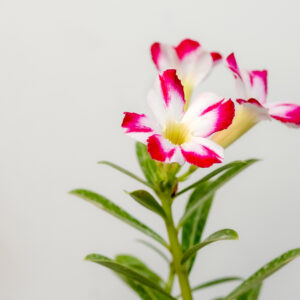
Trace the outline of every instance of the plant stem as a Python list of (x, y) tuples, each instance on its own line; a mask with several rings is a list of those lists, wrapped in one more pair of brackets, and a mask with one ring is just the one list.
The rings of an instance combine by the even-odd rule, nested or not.
[(194, 165), (191, 165), (190, 167), (185, 173), (178, 177), (178, 181), (181, 182), (185, 181), (186, 179), (198, 169), (199, 168)]
[(170, 263), (170, 268), (168, 280), (166, 284), (166, 291), (169, 293), (171, 293), (173, 285), (175, 272), (174, 268), (173, 263)]
[(182, 299), (185, 300), (192, 300), (192, 294), (191, 289), (188, 278), (188, 273), (185, 265), (181, 263), (183, 255), (182, 248), (179, 242), (178, 237), (178, 233), (175, 227), (172, 214), (171, 205), (172, 201), (171, 197), (167, 197), (165, 196), (160, 196), (161, 202), (162, 200), (162, 205), (165, 211), (166, 215), (165, 223), (170, 243), (170, 248), (173, 259), (174, 270), (178, 278), (181, 291)]

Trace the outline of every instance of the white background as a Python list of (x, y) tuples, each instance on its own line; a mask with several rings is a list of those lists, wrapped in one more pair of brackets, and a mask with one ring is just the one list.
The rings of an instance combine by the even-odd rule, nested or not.
[[(59, 300), (138, 299), (135, 295), (108, 270), (83, 260), (86, 254), (96, 252), (111, 256), (117, 253), (132, 253), (141, 257), (154, 269), (166, 274), (166, 269), (162, 259), (134, 240), (144, 236), (87, 203), (68, 194), (72, 188), (83, 187), (101, 192), (164, 235), (162, 224), (153, 215), (136, 204), (123, 193), (123, 189), (134, 190), (142, 186), (113, 170), (95, 163), (101, 159), (109, 160), (140, 173), (134, 154), (134, 141), (123, 135), (120, 125), (123, 111), (142, 112), (146, 110), (145, 100), (146, 94), (154, 79), (155, 71), (149, 56), (149, 46), (155, 41), (177, 44), (181, 39), (188, 37), (199, 40), (207, 49), (221, 51), (225, 56), (234, 50), (240, 63), (246, 68), (269, 69), (269, 101), (289, 101), (299, 103), (300, 35), (299, 1), (144, 1), (62, 0), (42, 1), (0, 0), (0, 141), (1, 145), (0, 170), (0, 300)], [(234, 228), (240, 233), (240, 241), (221, 242), (202, 249), (190, 280), (195, 284), (224, 275), (248, 276), (266, 262), (287, 250), (299, 246), (299, 209), (300, 130), (288, 129), (275, 121), (260, 124), (226, 151), (226, 161), (256, 157), (263, 159), (218, 192), (204, 236), (222, 228)], [(266, 281), (260, 300), (300, 299), (300, 258)], [(220, 65), (200, 89), (234, 97), (235, 93), (232, 75)], [(209, 299), (226, 294), (234, 285), (228, 284), (216, 289), (196, 293), (195, 299)], [(185, 201), (181, 197), (174, 208), (178, 217)], [(190, 179), (195, 180), (201, 176), (201, 171)]]

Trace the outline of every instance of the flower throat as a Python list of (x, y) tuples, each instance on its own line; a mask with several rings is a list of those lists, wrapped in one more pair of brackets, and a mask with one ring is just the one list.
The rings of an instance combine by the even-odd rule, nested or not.
[(164, 137), (170, 141), (172, 143), (176, 145), (180, 145), (190, 140), (190, 131), (187, 125), (186, 124), (177, 122), (172, 120), (173, 121), (168, 121), (165, 129), (163, 133)]

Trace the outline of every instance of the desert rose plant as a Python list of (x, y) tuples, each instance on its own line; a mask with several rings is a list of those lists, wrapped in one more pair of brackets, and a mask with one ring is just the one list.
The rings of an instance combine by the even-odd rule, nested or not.
[[(275, 119), (291, 127), (300, 127), (300, 105), (288, 103), (267, 104), (267, 71), (246, 71), (239, 68), (233, 53), (226, 58), (226, 65), (234, 77), (237, 89), (237, 97), (233, 97), (236, 101), (222, 97), (210, 92), (192, 95), (194, 90), (222, 60), (220, 53), (207, 51), (196, 41), (186, 39), (175, 47), (155, 42), (151, 47), (152, 59), (158, 71), (153, 87), (148, 94), (147, 101), (152, 112), (151, 116), (125, 111), (122, 126), (125, 133), (136, 140), (136, 154), (144, 179), (127, 170), (110, 162), (100, 161), (137, 181), (142, 186), (137, 190), (128, 193), (130, 197), (164, 221), (168, 241), (158, 233), (100, 194), (84, 189), (74, 189), (71, 193), (88, 201), (148, 236), (156, 245), (147, 240), (141, 242), (160, 255), (167, 261), (169, 268), (169, 276), (164, 280), (140, 259), (131, 255), (117, 255), (114, 259), (98, 254), (90, 254), (85, 258), (110, 269), (144, 300), (161, 300), (182, 298), (184, 300), (194, 299), (194, 293), (201, 289), (231, 281), (236, 281), (238, 285), (220, 300), (258, 300), (263, 281), (269, 276), (299, 255), (300, 249), (289, 250), (265, 265), (245, 280), (237, 276), (219, 278), (194, 286), (190, 286), (189, 275), (192, 270), (198, 251), (212, 243), (223, 240), (238, 240), (238, 233), (232, 229), (222, 229), (203, 238), (202, 236), (214, 197), (219, 188), (258, 160), (254, 159), (232, 162), (217, 168), (198, 180), (181, 189), (181, 183), (187, 181), (192, 173), (201, 168), (207, 168), (223, 162), (225, 149), (260, 121)], [(187, 195), (185, 210), (177, 223), (173, 218), (172, 205), (178, 196)], [(174, 294), (173, 289), (174, 280), (177, 276), (181, 292)], [(185, 164), (189, 164), (188, 168), (183, 172), (181, 167)]]

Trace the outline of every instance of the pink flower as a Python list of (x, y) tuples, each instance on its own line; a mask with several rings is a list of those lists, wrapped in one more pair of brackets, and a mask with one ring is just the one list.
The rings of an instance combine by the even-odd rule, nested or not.
[(234, 116), (234, 103), (230, 100), (222, 99), (211, 93), (204, 93), (195, 98), (192, 103), (186, 111), (184, 110), (185, 102), (183, 87), (176, 74), (176, 70), (172, 69), (165, 71), (158, 76), (154, 86), (148, 96), (148, 103), (154, 116), (153, 120), (144, 114), (139, 114), (126, 112), (122, 123), (125, 133), (146, 144), (150, 155), (154, 159), (162, 162), (169, 163), (175, 162), (182, 164), (186, 161), (200, 167), (208, 167), (215, 163), (219, 163), (223, 161), (224, 151), (222, 147), (208, 139), (213, 133), (227, 128), (231, 123)]
[(234, 55), (232, 52), (226, 59), (228, 67), (232, 72), (236, 81), (236, 85), (238, 96), (237, 102), (243, 106), (248, 110), (256, 117), (256, 121), (273, 118), (289, 126), (296, 127), (300, 127), (300, 105), (289, 103), (281, 103), (267, 104), (267, 97), (268, 88), (267, 83), (267, 71), (265, 70), (260, 71), (256, 70), (252, 71), (241, 70), (238, 66)]
[(222, 57), (219, 53), (206, 51), (198, 42), (190, 39), (185, 39), (176, 47), (166, 44), (156, 43), (152, 44), (151, 49), (152, 60), (160, 72), (170, 69), (176, 69), (178, 75), (184, 86), (185, 97), (187, 101), (189, 100), (193, 89), (209, 74), (213, 67), (217, 62), (221, 61)]

